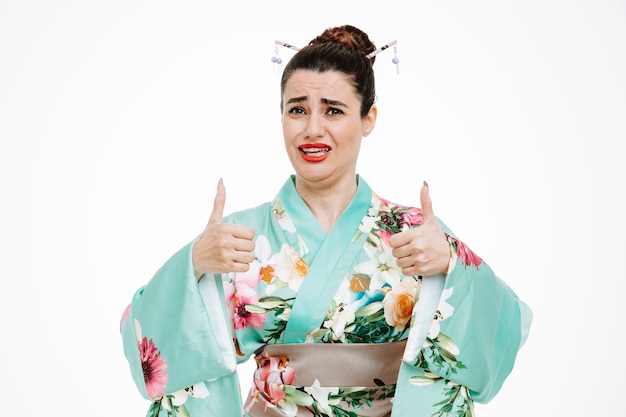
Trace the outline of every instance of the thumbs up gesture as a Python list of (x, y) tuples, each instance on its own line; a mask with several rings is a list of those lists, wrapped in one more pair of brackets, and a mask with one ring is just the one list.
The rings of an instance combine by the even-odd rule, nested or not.
[(393, 235), (389, 238), (389, 243), (392, 248), (392, 253), (396, 260), (397, 265), (401, 268), (404, 275), (411, 276), (417, 275), (428, 276), (447, 272), (450, 255), (450, 248), (446, 237), (439, 225), (433, 211), (428, 185), (425, 181), (420, 193), (420, 199), (422, 211), (422, 223), (420, 227), (409, 229)]
[(192, 251), (192, 259), (197, 279), (200, 280), (204, 274), (213, 273), (246, 272), (249, 268), (249, 264), (254, 260), (254, 230), (246, 226), (222, 223), (226, 194), (225, 186), (220, 178), (218, 184), (212, 212), (207, 225), (194, 244)]

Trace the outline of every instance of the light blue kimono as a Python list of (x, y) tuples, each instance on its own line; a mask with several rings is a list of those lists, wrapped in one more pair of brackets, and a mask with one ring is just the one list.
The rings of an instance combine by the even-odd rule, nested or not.
[[(135, 296), (120, 322), (125, 351), (135, 383), (143, 396), (152, 401), (148, 416), (245, 416), (235, 367), (265, 345), (312, 343), (387, 343), (406, 339), (411, 325), (411, 309), (418, 294), (422, 279), (402, 275), (387, 243), (390, 236), (406, 227), (420, 227), (421, 209), (396, 205), (378, 197), (362, 178), (357, 177), (358, 191), (329, 234), (325, 234), (295, 188), (295, 177), (290, 177), (272, 202), (224, 217), (224, 222), (246, 225), (255, 229), (255, 260), (246, 273), (205, 276), (198, 284), (191, 258), (192, 242), (175, 254)], [(434, 320), (420, 354), (414, 363), (402, 363), (396, 383), (387, 386), (385, 396), (393, 399), (393, 417), (418, 416), (473, 416), (473, 401), (487, 402), (495, 396), (512, 369), (519, 350), (527, 338), (532, 312), (491, 269), (440, 222), (450, 241), (456, 263), (445, 279), (445, 285)], [(297, 409), (306, 409), (314, 416), (366, 416), (369, 402), (376, 399), (355, 388), (329, 387), (320, 382), (313, 387), (294, 387), (291, 383), (298, 371), (289, 367), (288, 358), (270, 359), (255, 372), (250, 399), (285, 415), (296, 415)]]

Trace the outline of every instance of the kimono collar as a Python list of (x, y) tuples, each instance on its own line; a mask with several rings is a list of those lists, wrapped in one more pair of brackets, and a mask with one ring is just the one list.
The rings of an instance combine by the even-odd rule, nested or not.
[[(279, 192), (278, 196), (283, 206), (289, 215), (296, 229), (304, 238), (308, 242), (323, 241), (326, 236), (319, 223), (310, 209), (296, 190), (296, 179), (295, 175), (291, 175), (287, 180)], [(334, 233), (334, 228), (344, 229), (342, 231), (346, 233), (354, 233), (353, 225), (348, 226), (351, 222), (345, 220), (352, 219), (358, 219), (356, 225), (357, 227), (365, 214), (367, 213), (372, 201), (372, 190), (363, 178), (357, 175), (355, 179), (357, 184), (357, 190), (351, 201), (341, 214), (330, 233)], [(346, 225), (350, 228), (345, 230)]]
[(283, 343), (300, 343), (305, 342), (309, 333), (318, 327), (323, 320), (343, 278), (361, 251), (368, 234), (360, 232), (359, 228), (372, 203), (372, 192), (368, 185), (357, 177), (357, 192), (327, 235), (295, 189), (295, 178), (291, 177), (281, 190), (278, 197), (295, 228), (294, 233), (287, 233), (287, 239), (292, 240), (291, 244), (306, 248), (301, 253), (302, 258), (309, 267), (292, 307), (288, 322), (283, 334)]

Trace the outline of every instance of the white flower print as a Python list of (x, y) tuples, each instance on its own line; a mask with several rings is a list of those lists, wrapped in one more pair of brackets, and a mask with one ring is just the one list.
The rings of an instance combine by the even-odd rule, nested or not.
[(397, 266), (396, 261), (391, 251), (386, 245), (382, 245), (380, 250), (369, 245), (365, 245), (364, 250), (370, 259), (354, 267), (356, 272), (366, 274), (371, 277), (370, 286), (370, 290), (380, 289), (386, 282), (393, 287), (400, 284), (402, 273), (401, 269)]
[(276, 219), (282, 229), (290, 233), (295, 233), (296, 231), (295, 225), (293, 223), (286, 213), (286, 212), (277, 196), (272, 203), (273, 207), (273, 212)]
[[(171, 395), (171, 402), (173, 406), (180, 406), (184, 404), (187, 400), (189, 396), (202, 399), (207, 397), (210, 394), (204, 382), (200, 383), (196, 384), (189, 388), (183, 389), (177, 391)], [(167, 410), (171, 410), (168, 399), (164, 397), (162, 400), (162, 404)]]
[(355, 306), (352, 302), (355, 297), (349, 288), (349, 284), (345, 278), (344, 278), (334, 299), (337, 307), (332, 317), (324, 323), (324, 327), (332, 330), (334, 340), (344, 341), (344, 333), (347, 325), (354, 322), (355, 318)]
[(275, 265), (275, 274), (278, 279), (288, 285), (290, 289), (296, 292), (298, 291), (308, 271), (308, 266), (304, 260), (299, 256), (291, 246), (287, 244), (283, 244), (279, 253), (275, 254), (269, 261)]
[(359, 237), (362, 232), (368, 234), (368, 239), (377, 239), (375, 235), (371, 233), (375, 226), (377, 221), (380, 220), (379, 210), (381, 201), (379, 197), (373, 194), (371, 204), (366, 215), (365, 215), (360, 224), (357, 232), (353, 238), (353, 242)]
[(298, 405), (288, 397), (286, 395), (286, 397), (278, 402), (278, 406), (284, 413), (286, 417), (296, 417), (298, 409)]
[(255, 242), (255, 256), (262, 266), (268, 265), (271, 254), (271, 246), (267, 237), (263, 235), (259, 235)]
[(321, 387), (319, 380), (315, 379), (314, 383), (312, 386), (304, 388), (306, 392), (312, 396), (318, 404), (319, 410), (328, 415), (334, 415), (334, 414), (329, 405), (329, 395), (338, 395), (338, 387)]
[(370, 217), (368, 213), (363, 219), (358, 229), (362, 232), (364, 233), (368, 233), (371, 231), (379, 217), (375, 217), (371, 216)]
[(454, 307), (449, 304), (446, 300), (453, 294), (453, 287), (443, 290), (439, 305), (436, 311), (435, 318), (432, 323), (429, 332), (428, 337), (432, 339), (436, 338), (440, 333), (440, 322), (452, 316), (454, 312)]

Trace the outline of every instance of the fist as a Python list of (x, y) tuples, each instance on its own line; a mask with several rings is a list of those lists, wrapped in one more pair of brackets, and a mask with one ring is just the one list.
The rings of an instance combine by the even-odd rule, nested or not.
[(390, 237), (389, 242), (394, 257), (403, 274), (409, 276), (429, 276), (447, 272), (450, 256), (450, 248), (446, 237), (439, 225), (433, 211), (428, 185), (425, 181), (420, 193), (420, 199), (422, 211), (422, 226), (400, 232)]
[(249, 265), (254, 259), (254, 230), (246, 226), (222, 223), (226, 194), (225, 188), (221, 179), (218, 183), (217, 190), (212, 211), (207, 225), (194, 244), (192, 251), (192, 259), (196, 276), (199, 281), (204, 274), (217, 273), (244, 272), (249, 269)]

